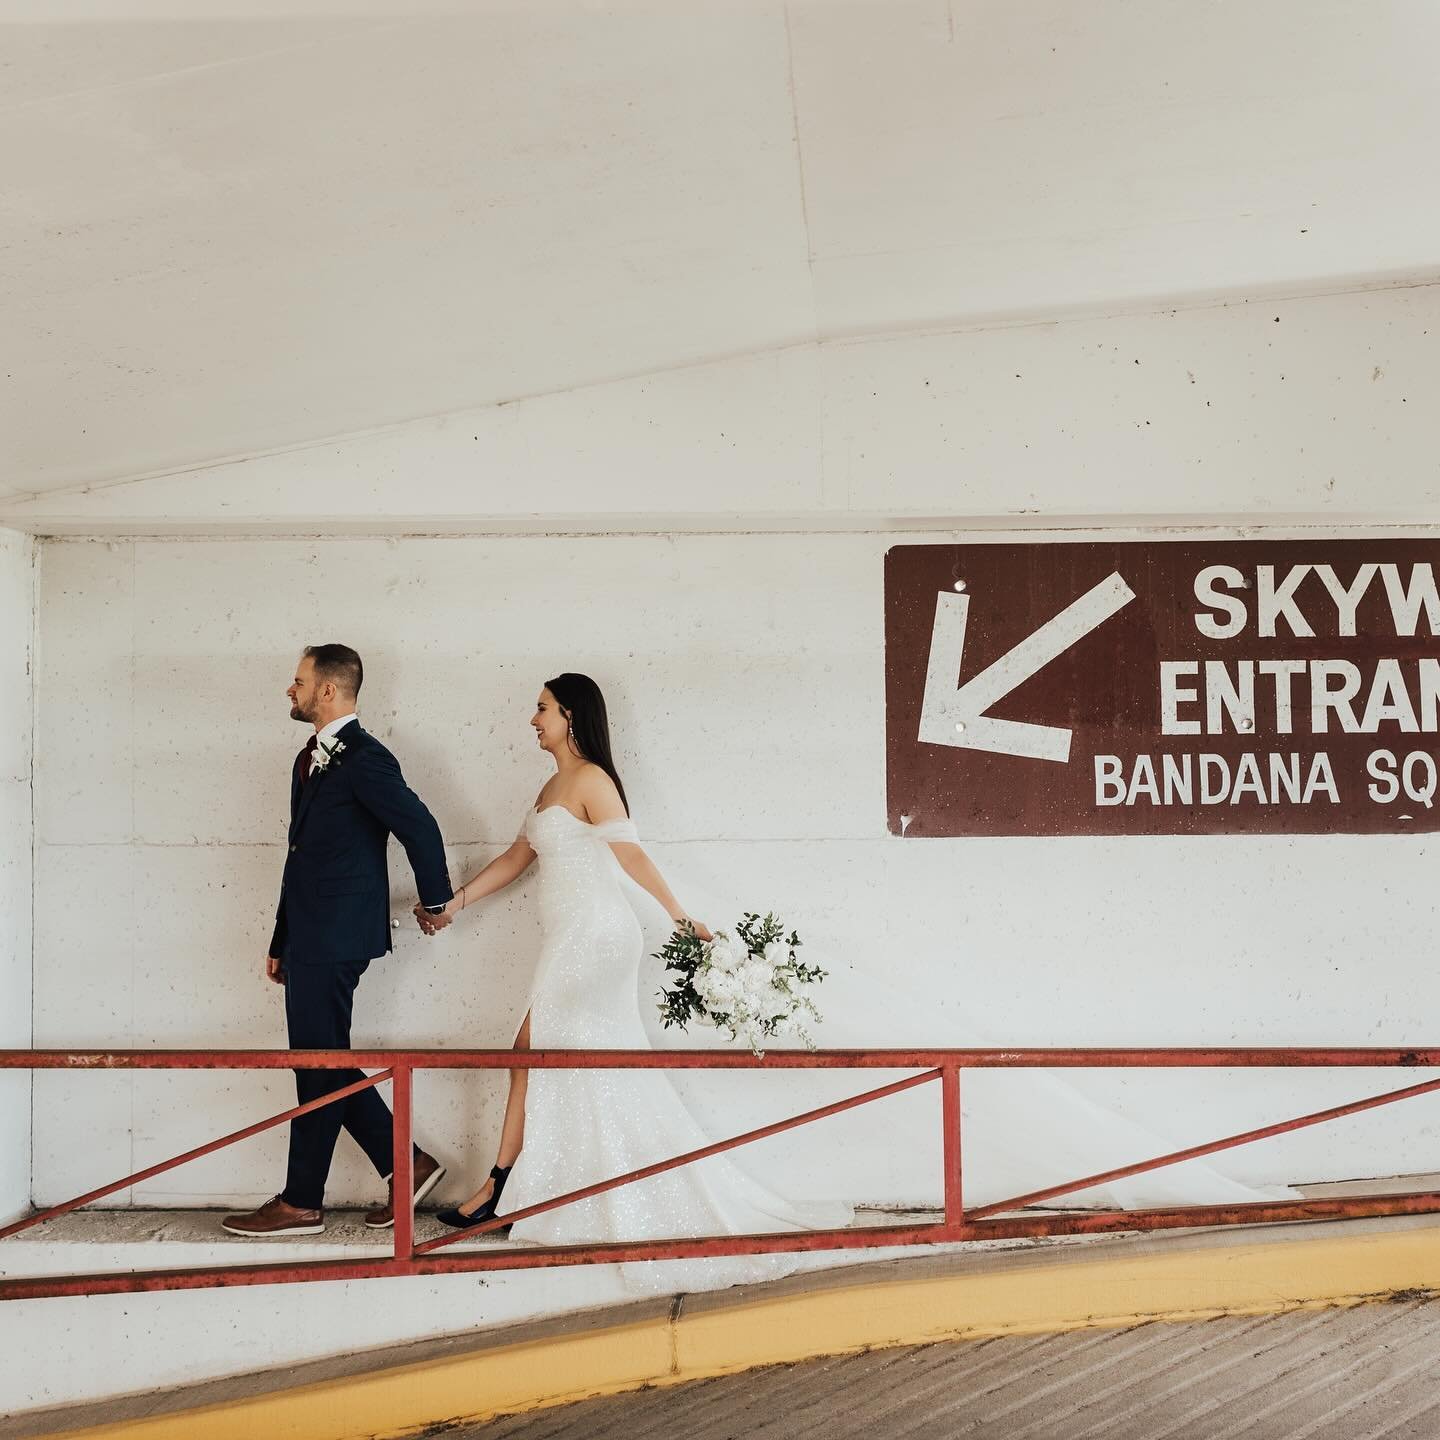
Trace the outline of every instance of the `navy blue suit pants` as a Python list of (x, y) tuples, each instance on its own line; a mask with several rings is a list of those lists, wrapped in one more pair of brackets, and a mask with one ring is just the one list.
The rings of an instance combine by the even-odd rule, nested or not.
[[(342, 1125), (358, 1143), (380, 1176), (387, 1177), (393, 1169), (393, 1122), (391, 1112), (373, 1086), (291, 1121), (287, 1181), (281, 1199), (301, 1209), (320, 1209), (336, 1142)], [(354, 990), (369, 961), (348, 964), (284, 965), (286, 1016), (291, 1049), (349, 1049)], [(295, 1071), (298, 1102), (303, 1104), (365, 1078), (359, 1069)]]

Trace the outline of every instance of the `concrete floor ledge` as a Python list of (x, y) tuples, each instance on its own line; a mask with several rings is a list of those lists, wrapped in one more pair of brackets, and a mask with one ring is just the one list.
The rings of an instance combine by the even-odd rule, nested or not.
[(1005, 1251), (933, 1253), (797, 1276), (765, 1286), (651, 1301), (488, 1333), (459, 1336), (78, 1409), (38, 1412), (0, 1423), (0, 1440), (40, 1437), (109, 1440), (379, 1440), (580, 1399), (737, 1372), (759, 1366), (912, 1344), (1132, 1325), (1145, 1320), (1184, 1320), (1358, 1304), (1399, 1294), (1440, 1292), (1440, 1222), (1431, 1216), (1134, 1236)]

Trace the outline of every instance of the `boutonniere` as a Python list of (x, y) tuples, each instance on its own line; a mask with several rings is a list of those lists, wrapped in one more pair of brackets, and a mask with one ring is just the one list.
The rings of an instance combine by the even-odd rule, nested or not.
[(322, 772), (328, 769), (332, 762), (339, 763), (337, 758), (346, 748), (344, 743), (338, 740), (331, 746), (327, 746), (323, 741), (318, 744), (312, 760), (312, 769), (316, 772)]

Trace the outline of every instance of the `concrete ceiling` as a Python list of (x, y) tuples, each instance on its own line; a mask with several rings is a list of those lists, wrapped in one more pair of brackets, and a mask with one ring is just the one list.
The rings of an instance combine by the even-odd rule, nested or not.
[(1423, 0), (931, 0), (769, 5), (674, 0), (662, 6), (540, 3), (428, 18), (336, 13), (237, 20), (190, 5), (188, 17), (0, 24), (0, 500), (177, 470), (435, 415), (817, 340), (1182, 303), (1204, 297), (1316, 291), (1434, 279), (1440, 266), (1440, 196), (1432, 178), (1440, 124), (1440, 8)]

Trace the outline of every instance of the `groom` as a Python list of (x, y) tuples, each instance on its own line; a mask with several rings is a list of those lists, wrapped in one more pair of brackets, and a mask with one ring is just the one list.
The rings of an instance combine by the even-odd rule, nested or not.
[[(265, 964), (265, 975), (284, 987), (289, 1046), (293, 1049), (349, 1049), (353, 993), (369, 962), (391, 950), (386, 849), (390, 833), (400, 839), (414, 872), (422, 905), (444, 926), (443, 908), (452, 896), (440, 831), (429, 811), (405, 783), (394, 756), (360, 727), (355, 711), (364, 672), (359, 654), (345, 645), (307, 646), (288, 692), (292, 719), (314, 725), (315, 733), (300, 753), (292, 771), (288, 848), (274, 933)], [(287, 1183), (281, 1194), (249, 1214), (226, 1216), (223, 1229), (240, 1236), (265, 1237), (320, 1233), (324, 1228), (323, 1195), (335, 1144), (343, 1124), (384, 1179), (391, 1179), (393, 1156), (392, 1114), (372, 1086), (291, 1121)], [(296, 1070), (297, 1095), (301, 1105), (364, 1078), (360, 1070)], [(444, 1166), (417, 1147), (414, 1162), (414, 1197), (417, 1204), (444, 1176)], [(388, 1204), (364, 1217), (368, 1228), (386, 1228), (394, 1223), (394, 1180)]]

